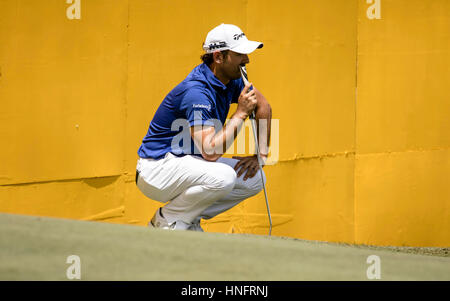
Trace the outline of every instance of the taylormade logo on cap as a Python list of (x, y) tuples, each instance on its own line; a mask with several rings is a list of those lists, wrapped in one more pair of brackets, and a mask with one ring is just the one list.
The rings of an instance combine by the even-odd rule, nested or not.
[(234, 25), (230, 24), (223, 24), (216, 27), (209, 32), (203, 45), (203, 49), (208, 53), (211, 53), (215, 51), (230, 50), (239, 53), (244, 54), (248, 54), (254, 51), (255, 49), (263, 47), (263, 43), (254, 41), (249, 41), (245, 35), (240, 28)]

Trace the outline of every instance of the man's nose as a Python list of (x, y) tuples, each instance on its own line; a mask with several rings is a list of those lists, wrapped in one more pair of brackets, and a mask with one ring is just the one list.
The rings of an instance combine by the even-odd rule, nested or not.
[(248, 64), (250, 62), (249, 58), (247, 54), (245, 54), (243, 59), (243, 63), (246, 64)]

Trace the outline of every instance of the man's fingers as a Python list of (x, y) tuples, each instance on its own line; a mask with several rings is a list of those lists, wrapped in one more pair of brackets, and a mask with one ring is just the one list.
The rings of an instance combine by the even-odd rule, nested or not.
[(254, 89), (252, 90), (251, 90), (246, 93), (245, 92), (245, 96), (251, 97), (249, 96), (255, 96), (256, 98), (256, 93)]
[(252, 178), (251, 174), (251, 170), (248, 170), (246, 174), (243, 179), (245, 182), (248, 178)]
[(249, 178), (253, 178), (256, 174), (258, 169), (249, 168), (246, 174), (243, 179), (244, 181)]
[(235, 166), (234, 169), (237, 171), (240, 166), (244, 163), (245, 163), (248, 157), (238, 156), (234, 156), (231, 158), (239, 160)]
[(242, 165), (241, 163), (241, 168), (238, 173), (237, 176), (238, 177), (239, 177), (245, 172), (248, 170), (248, 162), (246, 162), (240, 161), (244, 163)]
[(237, 175), (238, 178), (247, 170), (243, 164), (242, 166), (238, 172)]
[(257, 162), (256, 165), (253, 161), (253, 164), (249, 167), (248, 171), (249, 170), (244, 179), (245, 181), (248, 178), (253, 178), (255, 176), (259, 169), (259, 165)]
[(245, 175), (243, 179), (245, 181), (246, 179), (254, 177), (259, 169), (259, 163), (254, 159), (257, 157), (249, 157), (233, 156), (234, 159), (238, 159), (239, 161), (235, 166), (234, 170), (237, 172), (237, 177), (239, 177), (243, 174), (245, 173)]
[(234, 156), (233, 158), (236, 159), (240, 160), (236, 163), (236, 164), (234, 168), (234, 169), (236, 172), (239, 168), (245, 161), (241, 160), (245, 158), (245, 157)]
[(235, 165), (234, 170), (237, 171), (238, 171), (239, 167), (242, 165), (242, 161), (240, 161)]
[(248, 91), (252, 85), (251, 83), (247, 83), (243, 89), (241, 93), (242, 94), (244, 95), (247, 94)]
[(250, 160), (246, 160), (246, 161), (243, 165), (243, 166), (239, 172), (237, 176), (240, 177), (240, 175), (242, 175), (246, 170), (247, 172), (253, 168), (251, 168), (252, 166), (252, 161)]

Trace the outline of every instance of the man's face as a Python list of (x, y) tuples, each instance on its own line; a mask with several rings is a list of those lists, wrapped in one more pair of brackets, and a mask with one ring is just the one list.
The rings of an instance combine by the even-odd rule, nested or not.
[(224, 58), (222, 66), (223, 71), (222, 69), (224, 75), (225, 75), (231, 80), (239, 79), (241, 75), (240, 72), (239, 66), (248, 64), (249, 63), (249, 59), (247, 54), (242, 54), (234, 52), (230, 50), (229, 52), (228, 50), (228, 55)]

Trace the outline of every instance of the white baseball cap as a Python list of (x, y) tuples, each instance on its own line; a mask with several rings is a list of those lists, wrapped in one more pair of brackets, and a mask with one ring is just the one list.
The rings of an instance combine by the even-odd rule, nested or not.
[(208, 33), (205, 41), (203, 45), (203, 49), (208, 53), (211, 53), (215, 51), (230, 50), (239, 53), (244, 54), (248, 54), (259, 48), (263, 48), (263, 43), (254, 41), (249, 41), (245, 35), (240, 28), (234, 25), (230, 24), (225, 24), (223, 23), (213, 29)]

